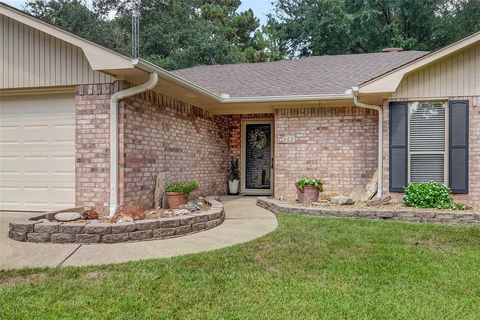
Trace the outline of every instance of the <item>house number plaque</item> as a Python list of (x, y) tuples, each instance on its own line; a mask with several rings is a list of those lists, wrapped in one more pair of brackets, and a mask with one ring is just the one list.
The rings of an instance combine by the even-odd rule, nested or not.
[(295, 143), (295, 137), (290, 135), (281, 135), (283, 136), (278, 136), (278, 142), (282, 144), (290, 144)]

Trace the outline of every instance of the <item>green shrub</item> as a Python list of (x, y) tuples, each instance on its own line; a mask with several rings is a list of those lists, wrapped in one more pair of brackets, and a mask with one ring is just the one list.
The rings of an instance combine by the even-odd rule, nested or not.
[(309, 185), (314, 187), (320, 191), (321, 193), (323, 190), (323, 182), (320, 180), (314, 177), (304, 177), (296, 181), (296, 187), (303, 192), (304, 186)]
[(198, 189), (198, 185), (197, 181), (194, 180), (183, 183), (173, 183), (166, 186), (165, 191), (166, 192), (182, 192), (186, 194), (187, 196), (193, 191), (197, 189)]
[(406, 206), (410, 207), (427, 208), (450, 209), (454, 209), (453, 201), (450, 188), (441, 183), (435, 182), (425, 182), (423, 183), (411, 183), (405, 188), (403, 200)]

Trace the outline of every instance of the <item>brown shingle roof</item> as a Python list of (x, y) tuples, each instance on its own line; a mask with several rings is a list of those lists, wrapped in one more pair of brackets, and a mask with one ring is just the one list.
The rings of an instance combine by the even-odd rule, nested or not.
[(421, 57), (428, 53), (423, 51), (403, 51), (401, 52), (376, 53), (327, 56), (316, 56), (293, 60), (260, 63), (221, 65), (201, 66), (173, 71), (177, 75), (215, 94), (228, 94), (233, 97), (276, 96), (326, 94), (341, 94), (352, 87), (367, 81)]

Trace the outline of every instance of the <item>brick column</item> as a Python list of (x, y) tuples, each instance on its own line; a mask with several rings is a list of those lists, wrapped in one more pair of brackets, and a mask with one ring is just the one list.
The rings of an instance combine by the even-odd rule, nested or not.
[(104, 212), (108, 211), (109, 201), (109, 159), (109, 103), (111, 94), (121, 89), (123, 83), (117, 82), (113, 84), (96, 84), (80, 85), (76, 86), (75, 105), (76, 129), (75, 160), (76, 164), (75, 169), (76, 184), (75, 188), (76, 192), (76, 206), (83, 206), (92, 207)]

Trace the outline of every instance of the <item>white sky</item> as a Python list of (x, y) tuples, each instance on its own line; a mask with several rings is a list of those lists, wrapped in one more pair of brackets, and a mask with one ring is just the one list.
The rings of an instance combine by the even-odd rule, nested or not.
[[(242, 5), (238, 8), (242, 11), (250, 8), (254, 11), (255, 15), (259, 18), (262, 25), (266, 23), (267, 17), (266, 19), (266, 14), (272, 10), (273, 6), (271, 3), (272, 0), (242, 0)], [(2, 0), (6, 3), (17, 8), (22, 9), (24, 8), (26, 0)], [(91, 0), (87, 0), (88, 3)]]

